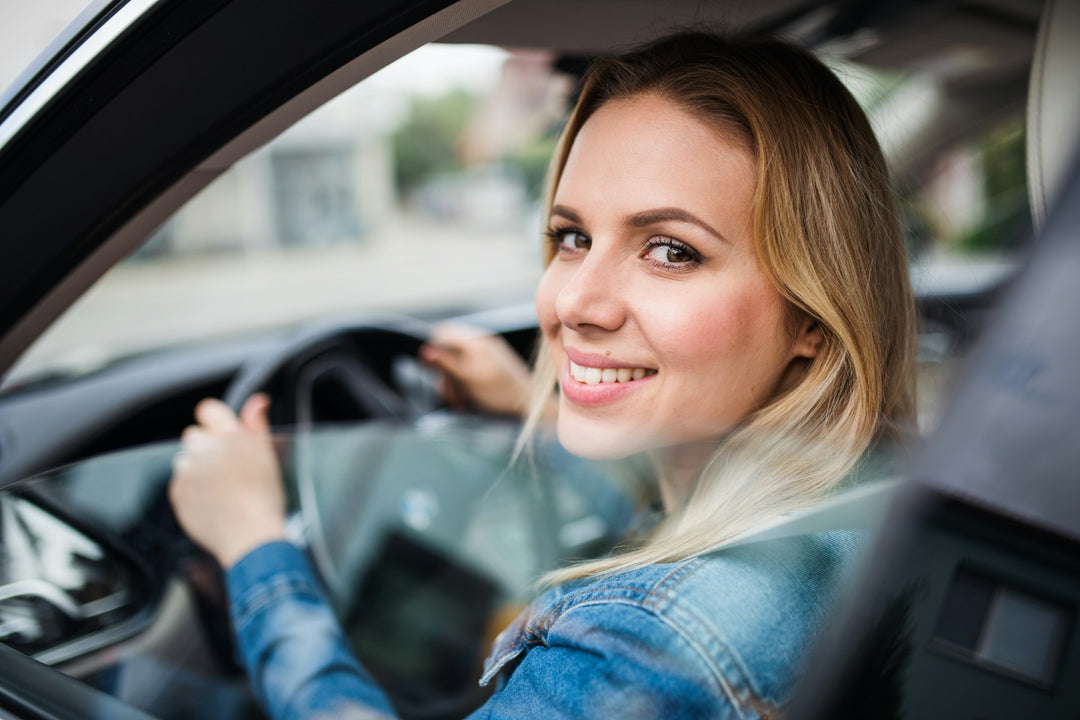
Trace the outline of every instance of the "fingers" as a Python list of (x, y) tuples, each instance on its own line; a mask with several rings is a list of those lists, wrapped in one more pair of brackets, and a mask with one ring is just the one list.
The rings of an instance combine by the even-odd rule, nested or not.
[(239, 416), (221, 401), (214, 398), (207, 398), (199, 402), (195, 409), (195, 418), (200, 428), (213, 432), (233, 432), (243, 429), (259, 432), (269, 433), (270, 427), (268, 416), (270, 400), (264, 393), (257, 393), (248, 398), (242, 407)]
[(239, 417), (219, 400), (204, 400), (197, 405), (195, 415), (197, 423), (185, 428), (181, 435), (180, 451), (174, 456), (172, 477), (168, 489), (169, 498), (180, 526), (198, 544), (216, 557), (223, 567), (228, 567), (251, 549), (264, 542), (283, 537), (286, 502), (280, 470), (270, 437), (266, 413), (270, 402), (265, 395), (257, 395), (246, 401)]
[(195, 419), (205, 429), (218, 432), (231, 432), (241, 429), (240, 419), (226, 404), (215, 398), (205, 398), (197, 404), (195, 410)]
[(446, 355), (450, 352), (448, 349), (432, 344), (426, 344), (421, 346), (419, 353), (420, 359), (424, 362), (433, 365), (442, 366)]
[(491, 332), (480, 328), (458, 323), (447, 322), (438, 324), (432, 328), (431, 341), (436, 345), (453, 349), (459, 348), (473, 338), (489, 336)]
[(475, 328), (460, 325), (444, 324), (433, 329), (431, 342), (420, 349), (420, 359), (442, 372), (439, 391), (445, 400), (454, 408), (470, 406), (495, 414), (518, 415), (527, 407), (529, 394), (529, 371), (527, 366), (503, 338)]
[(189, 425), (182, 432), (180, 438), (180, 447), (173, 458), (174, 486), (176, 477), (186, 474), (191, 468), (194, 459), (200, 455), (208, 444), (208, 439), (214, 436), (200, 425)]
[(463, 354), (460, 348), (443, 345), (427, 344), (420, 347), (419, 356), (421, 361), (440, 372), (440, 394), (454, 405), (453, 396), (461, 393), (455, 393), (455, 380), (463, 375), (462, 366), (464, 359)]
[(475, 348), (471, 345), (481, 333), (473, 328), (459, 325), (443, 324), (435, 327), (432, 332), (431, 341), (420, 348), (420, 360), (441, 372), (438, 384), (438, 393), (450, 407), (456, 410), (465, 410), (472, 396), (466, 385), (479, 374), (471, 368), (475, 361)]
[(469, 367), (491, 352), (483, 352), (488, 347), (492, 337), (489, 332), (469, 326), (450, 323), (445, 323), (433, 327), (430, 342), (421, 347), (420, 356), (422, 360), (459, 379), (465, 378), (473, 374)]
[(445, 370), (461, 363), (465, 348), (457, 344), (437, 343), (433, 338), (431, 342), (422, 346), (420, 350), (420, 357), (424, 362)]
[(195, 441), (197, 435), (204, 432), (198, 425), (189, 425), (182, 431), (180, 439), (182, 445), (189, 445)]
[(256, 393), (249, 397), (245, 402), (240, 412), (240, 422), (243, 427), (252, 431), (269, 434), (271, 429), (268, 416), (270, 401), (269, 397), (263, 393)]
[(469, 326), (451, 323), (444, 323), (433, 327), (430, 340), (422, 349), (422, 355), (429, 356), (434, 360), (444, 364), (460, 363), (469, 353), (475, 349), (476, 341), (490, 336), (489, 332)]
[(437, 392), (450, 407), (459, 410), (463, 409), (465, 395), (455, 378), (460, 375), (460, 371), (454, 366), (456, 358), (452, 357), (455, 351), (432, 345), (425, 345), (420, 348), (419, 355), (421, 361), (438, 371)]
[(450, 408), (461, 411), (465, 410), (468, 405), (469, 396), (460, 383), (455, 380), (448, 374), (444, 374), (439, 385), (439, 393)]

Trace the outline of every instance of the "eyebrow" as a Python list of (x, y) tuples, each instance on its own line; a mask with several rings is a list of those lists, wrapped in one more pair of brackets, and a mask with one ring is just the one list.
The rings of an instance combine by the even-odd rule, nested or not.
[[(664, 222), (674, 221), (688, 223), (701, 228), (723, 242), (727, 243), (731, 242), (712, 226), (695, 215), (683, 209), (674, 207), (667, 207), (644, 211), (627, 217), (624, 221), (624, 225), (631, 228), (642, 228)], [(561, 216), (572, 222), (579, 224), (583, 223), (581, 216), (573, 210), (565, 206), (559, 205), (553, 205), (549, 214)]]
[(634, 228), (643, 228), (663, 222), (672, 221), (682, 222), (694, 225), (704, 230), (718, 239), (726, 243), (730, 241), (709, 224), (695, 215), (681, 208), (669, 207), (645, 211), (629, 216), (625, 221), (626, 226)]
[(583, 222), (579, 214), (567, 207), (558, 204), (551, 206), (550, 215), (558, 215), (572, 222), (580, 224)]

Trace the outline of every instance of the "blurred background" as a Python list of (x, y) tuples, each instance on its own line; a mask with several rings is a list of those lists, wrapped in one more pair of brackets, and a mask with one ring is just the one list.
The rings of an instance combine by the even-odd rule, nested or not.
[[(470, 45), (428, 45), (344, 93), (226, 172), (154, 233), (127, 261), (110, 272), (31, 347), (4, 381), (7, 386), (42, 374), (88, 372), (117, 358), (163, 346), (360, 313), (404, 313), (432, 317), (531, 300), (540, 272), (540, 199), (546, 166), (570, 103), (575, 80), (547, 52)], [(833, 67), (868, 110), (894, 171), (917, 292), (964, 293), (991, 286), (1013, 268), (1019, 244), (1030, 235), (1021, 110), (981, 120), (977, 127), (941, 134), (936, 123), (948, 101), (940, 72), (883, 73), (837, 60)], [(17, 21), (0, 23), (0, 87), (6, 88), (82, 8), (82, 0), (3, 1), (3, 17)], [(932, 326), (923, 331), (924, 416), (933, 417), (945, 377), (936, 360), (953, 355), (955, 348), (937, 347)]]

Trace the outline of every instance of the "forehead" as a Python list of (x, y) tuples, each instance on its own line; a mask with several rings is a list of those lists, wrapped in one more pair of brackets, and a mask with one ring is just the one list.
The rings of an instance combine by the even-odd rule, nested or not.
[(556, 203), (595, 203), (629, 212), (648, 207), (682, 207), (694, 212), (734, 214), (743, 218), (748, 214), (755, 181), (754, 157), (745, 144), (731, 139), (728, 134), (704, 122), (675, 103), (654, 93), (635, 97), (607, 101), (584, 123), (573, 143), (556, 190)]

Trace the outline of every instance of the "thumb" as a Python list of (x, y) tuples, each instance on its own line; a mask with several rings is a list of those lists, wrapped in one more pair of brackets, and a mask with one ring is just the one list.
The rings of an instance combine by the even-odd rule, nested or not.
[(268, 412), (270, 405), (270, 398), (265, 393), (256, 393), (249, 397), (241, 408), (240, 417), (241, 424), (248, 430), (269, 434), (271, 429), (268, 417)]

